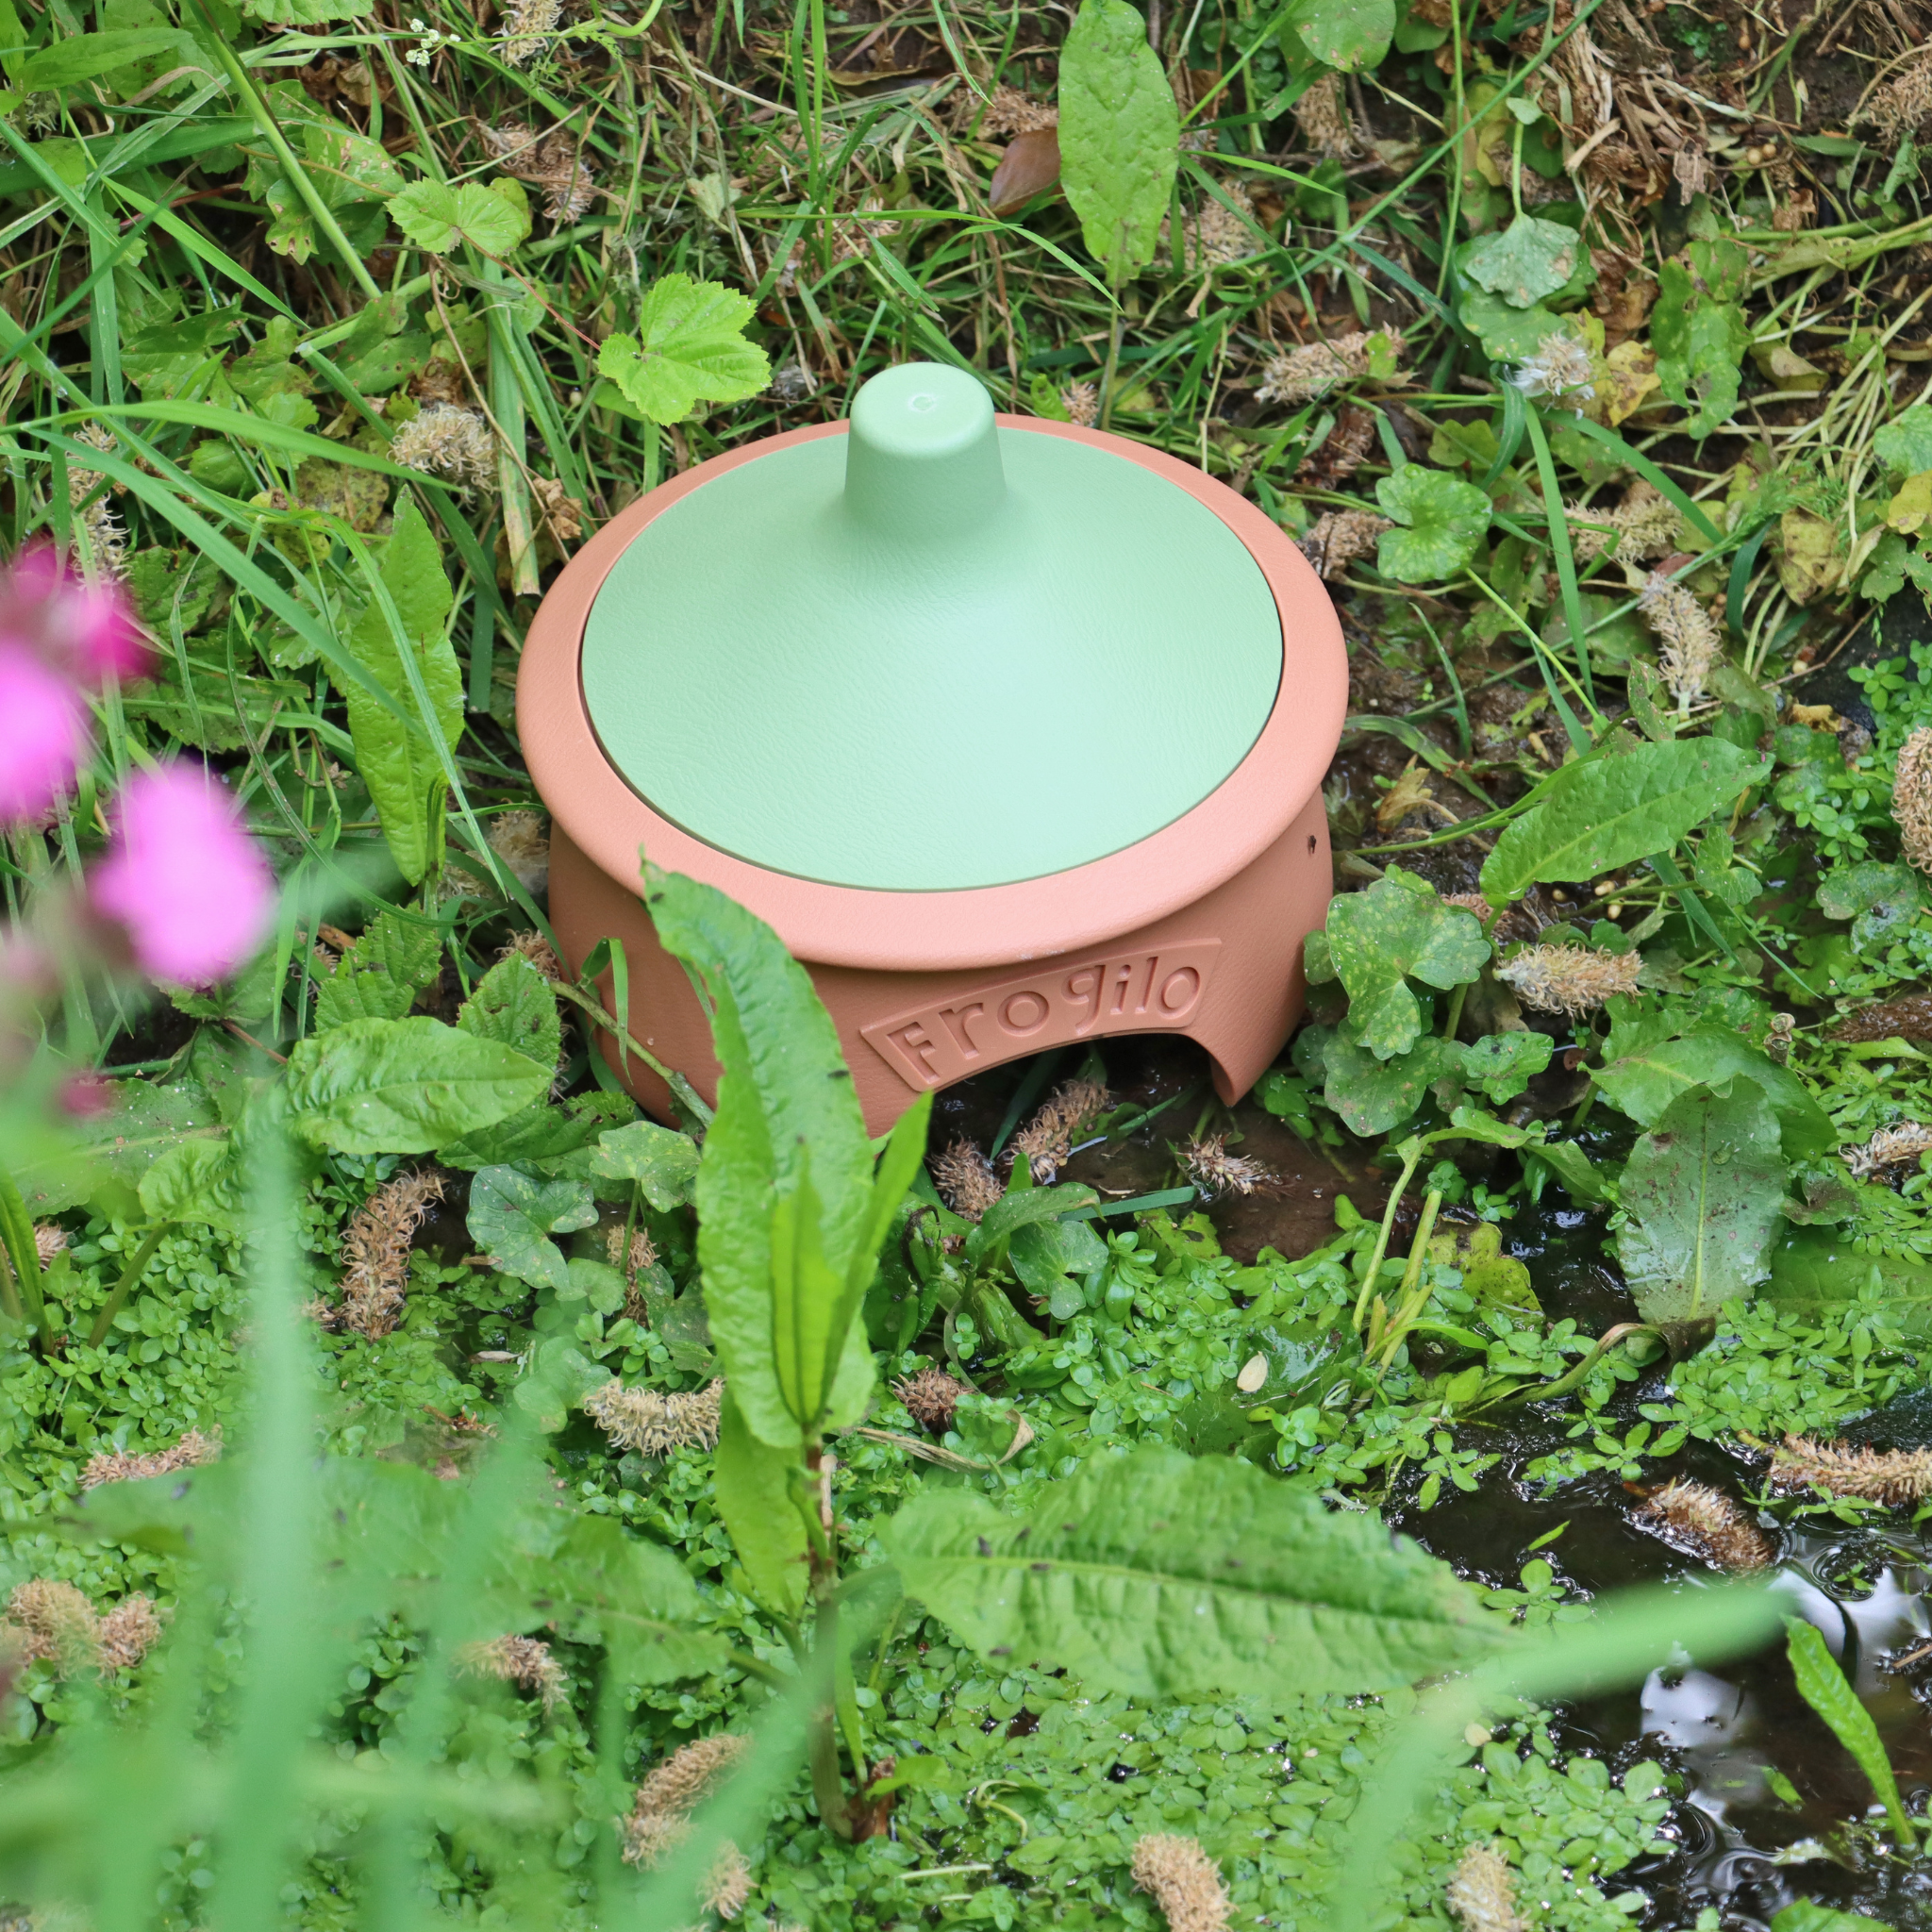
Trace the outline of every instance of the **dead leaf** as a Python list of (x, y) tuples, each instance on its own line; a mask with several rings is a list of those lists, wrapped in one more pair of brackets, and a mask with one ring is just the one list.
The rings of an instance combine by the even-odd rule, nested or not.
[(988, 194), (992, 212), (1001, 216), (1016, 210), (1036, 195), (1058, 186), (1060, 173), (1060, 154), (1057, 128), (1041, 128), (1019, 134), (1007, 147), (989, 183)]
[(1603, 360), (1603, 378), (1596, 386), (1609, 425), (1615, 427), (1643, 408), (1660, 388), (1655, 355), (1645, 342), (1626, 339), (1611, 349)]
[(1780, 555), (1777, 570), (1781, 586), (1796, 604), (1803, 604), (1840, 584), (1843, 561), (1837, 554), (1838, 526), (1807, 510), (1795, 508), (1785, 511), (1779, 521)]
[(1890, 501), (1886, 513), (1886, 523), (1893, 529), (1907, 535), (1917, 533), (1932, 516), (1932, 472), (1922, 472), (1907, 478)]
[(1750, 350), (1751, 358), (1762, 375), (1774, 383), (1781, 391), (1815, 393), (1824, 389), (1829, 381), (1827, 375), (1783, 343), (1753, 343)]

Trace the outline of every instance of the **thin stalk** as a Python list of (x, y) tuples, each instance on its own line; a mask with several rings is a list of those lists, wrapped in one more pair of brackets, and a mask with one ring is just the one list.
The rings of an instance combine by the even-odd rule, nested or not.
[(105, 1341), (114, 1320), (142, 1277), (161, 1241), (173, 1224), (162, 1222), (150, 1230), (126, 1264), (96, 1317), (88, 1338), (90, 1347), (99, 1347)]
[(1442, 1200), (1442, 1191), (1432, 1188), (1426, 1196), (1398, 1296), (1395, 1314), (1390, 1323), (1379, 1357), (1382, 1370), (1387, 1368), (1408, 1330), (1427, 1302), (1430, 1291), (1424, 1277), (1427, 1247)]
[(1422, 1158), (1424, 1144), (1420, 1137), (1412, 1137), (1401, 1145), (1404, 1163), (1401, 1173), (1391, 1191), (1352, 1319), (1352, 1324), (1358, 1334), (1363, 1328), (1381, 1266), (1387, 1253), (1394, 1221), (1403, 1194)]
[(1642, 1333), (1660, 1335), (1661, 1331), (1652, 1324), (1641, 1323), (1625, 1323), (1614, 1325), (1600, 1338), (1580, 1363), (1555, 1382), (1531, 1386), (1516, 1391), (1505, 1399), (1503, 1406), (1521, 1406), (1527, 1403), (1552, 1400), (1566, 1395), (1581, 1384), (1591, 1371), (1608, 1349), (1633, 1334)]

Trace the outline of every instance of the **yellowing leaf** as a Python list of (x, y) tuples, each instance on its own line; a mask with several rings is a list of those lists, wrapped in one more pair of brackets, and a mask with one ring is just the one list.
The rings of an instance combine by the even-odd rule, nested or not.
[(1907, 534), (1916, 533), (1932, 516), (1932, 470), (1909, 477), (1890, 501), (1886, 513), (1886, 523), (1891, 528)]
[(1630, 339), (1619, 344), (1604, 358), (1602, 375), (1596, 386), (1608, 425), (1614, 428), (1646, 406), (1651, 397), (1661, 391), (1654, 353), (1643, 342)]
[(1777, 566), (1780, 585), (1795, 603), (1805, 604), (1823, 592), (1835, 589), (1842, 577), (1842, 558), (1837, 554), (1838, 525), (1802, 508), (1785, 511), (1779, 522), (1780, 554)]

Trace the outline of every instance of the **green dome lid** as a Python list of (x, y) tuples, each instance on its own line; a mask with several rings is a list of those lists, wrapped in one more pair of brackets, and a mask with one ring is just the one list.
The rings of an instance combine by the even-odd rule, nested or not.
[(1007, 884), (1074, 869), (1145, 839), (1197, 806), (1241, 764), (1274, 708), (1284, 659), (1278, 610), (1261, 570), (1235, 533), (1189, 491), (1143, 465), (1076, 439), (997, 426), (986, 390), (964, 372), (913, 363), (876, 375), (856, 396), (848, 434), (787, 443), (708, 480), (648, 523), (598, 590), (583, 636), (581, 683), (591, 722), (611, 764), (657, 812), (709, 844), (761, 868), (824, 883), (876, 890), (951, 891)]

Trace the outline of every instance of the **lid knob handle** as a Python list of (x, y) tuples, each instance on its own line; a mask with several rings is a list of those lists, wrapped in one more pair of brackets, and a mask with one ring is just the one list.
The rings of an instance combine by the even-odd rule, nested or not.
[(967, 372), (937, 363), (914, 361), (883, 372), (861, 386), (851, 409), (844, 499), (853, 517), (887, 536), (935, 538), (977, 525), (998, 508), (1006, 492), (992, 405), (985, 388)]

